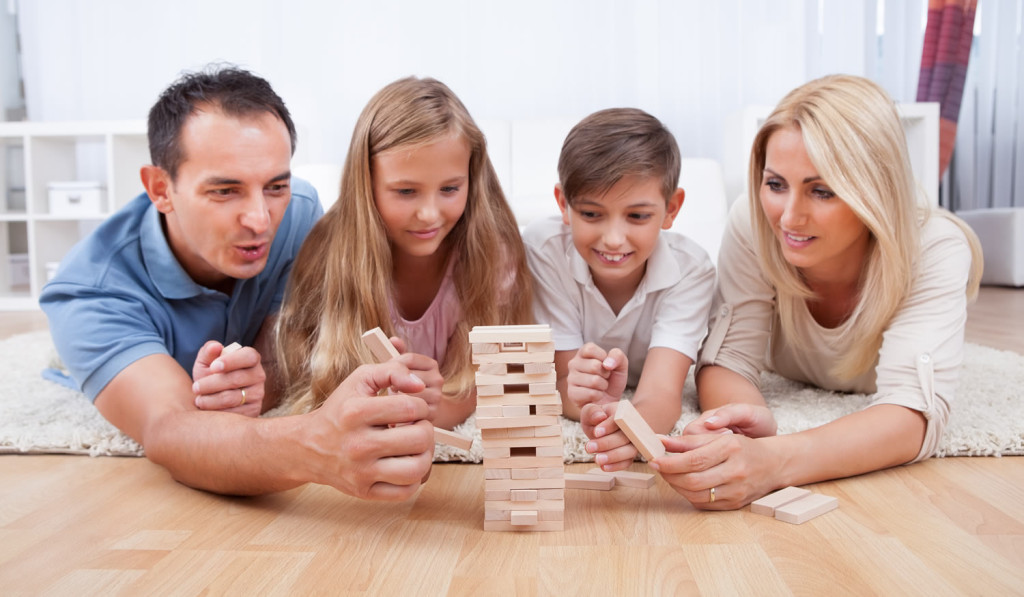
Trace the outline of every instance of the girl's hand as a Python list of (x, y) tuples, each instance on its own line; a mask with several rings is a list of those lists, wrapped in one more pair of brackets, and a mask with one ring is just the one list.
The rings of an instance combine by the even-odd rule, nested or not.
[(593, 343), (588, 343), (579, 349), (568, 365), (567, 392), (569, 400), (580, 408), (589, 403), (604, 404), (618, 402), (625, 388), (628, 372), (628, 359), (620, 349), (614, 348), (607, 352)]
[(704, 510), (737, 510), (780, 486), (775, 480), (781, 460), (765, 441), (727, 432), (722, 434), (708, 434), (661, 438), (669, 453), (651, 463), (652, 467), (658, 470), (667, 483), (696, 508)]
[(733, 403), (706, 411), (699, 417), (687, 425), (683, 431), (683, 435), (720, 434), (727, 431), (755, 438), (775, 435), (777, 431), (777, 424), (771, 411), (765, 406), (740, 403)]
[(638, 454), (637, 450), (625, 435), (618, 427), (614, 421), (614, 415), (618, 405), (618, 401), (610, 403), (602, 404), (587, 403), (581, 411), (580, 421), (586, 435), (591, 439), (586, 446), (586, 451), (595, 455), (595, 462), (604, 470), (608, 472), (627, 469)]

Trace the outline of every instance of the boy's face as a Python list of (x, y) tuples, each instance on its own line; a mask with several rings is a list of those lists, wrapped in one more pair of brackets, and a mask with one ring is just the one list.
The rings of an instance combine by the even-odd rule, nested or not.
[(607, 298), (611, 292), (619, 295), (635, 291), (644, 276), (646, 263), (656, 245), (660, 230), (670, 228), (683, 202), (684, 192), (680, 188), (667, 200), (662, 194), (662, 183), (658, 177), (627, 176), (602, 194), (587, 194), (574, 198), (571, 206), (560, 185), (556, 185), (555, 196), (561, 210), (564, 223), (570, 226), (574, 245), (588, 265), (597, 287)]

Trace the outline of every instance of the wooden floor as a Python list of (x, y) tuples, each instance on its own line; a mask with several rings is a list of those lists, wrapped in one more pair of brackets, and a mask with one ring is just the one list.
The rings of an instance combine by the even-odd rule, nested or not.
[[(564, 532), (516, 533), (483, 532), (483, 474), (480, 465), (437, 464), (426, 487), (411, 501), (399, 504), (364, 503), (325, 487), (312, 485), (257, 499), (224, 498), (189, 489), (172, 482), (165, 471), (143, 459), (54, 456), (0, 456), (0, 595), (288, 594), (459, 595), (1024, 595), (1024, 458), (941, 458), (853, 478), (810, 486), (814, 491), (839, 497), (839, 509), (798, 527), (740, 510), (722, 513), (698, 513), (660, 481), (650, 490), (619, 487), (610, 492), (567, 490)], [(1024, 290), (986, 288), (969, 315), (968, 341), (1024, 353)], [(0, 315), (0, 337), (46, 326), (38, 315)], [(591, 465), (577, 464), (567, 470), (584, 471)]]

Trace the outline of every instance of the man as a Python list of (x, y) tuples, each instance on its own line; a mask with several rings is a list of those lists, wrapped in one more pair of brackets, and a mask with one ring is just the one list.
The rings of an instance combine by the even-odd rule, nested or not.
[[(286, 106), (265, 80), (243, 70), (228, 68), (188, 74), (166, 89), (149, 113), (148, 131), (152, 163), (139, 172), (146, 191), (106, 221), (67, 255), (57, 276), (44, 289), (40, 298), (60, 356), (78, 385), (110, 422), (142, 444), (149, 459), (166, 467), (179, 482), (220, 493), (257, 494), (314, 482), (333, 485), (349, 494), (376, 499), (403, 499), (415, 491), (431, 464), (433, 442), (425, 398), (403, 395), (375, 398), (381, 388), (417, 393), (431, 401), (441, 393), (436, 363), (418, 355), (405, 355), (382, 366), (361, 368), (340, 385), (323, 408), (306, 415), (268, 419), (254, 417), (277, 402), (273, 371), (273, 326), (293, 260), (305, 236), (323, 211), (313, 188), (291, 177), (290, 164), (297, 134)], [(227, 355), (221, 352), (232, 341), (245, 347)]]

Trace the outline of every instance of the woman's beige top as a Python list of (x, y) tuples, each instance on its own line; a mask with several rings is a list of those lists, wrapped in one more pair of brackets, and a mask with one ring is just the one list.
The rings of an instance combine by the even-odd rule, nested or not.
[(800, 348), (781, 336), (775, 305), (775, 290), (762, 273), (755, 252), (748, 203), (741, 199), (733, 205), (719, 255), (719, 282), (712, 310), (709, 334), (702, 347), (696, 366), (719, 365), (738, 373), (759, 388), (762, 370), (772, 370), (785, 377), (835, 391), (875, 394), (872, 404), (895, 404), (919, 411), (927, 418), (927, 432), (917, 460), (929, 457), (937, 449), (950, 412), (963, 353), (966, 316), (966, 288), (972, 257), (965, 237), (955, 223), (937, 214), (927, 220), (921, 232), (922, 252), (916, 265), (911, 291), (885, 331), (876, 367), (851, 380), (839, 380), (829, 372), (846, 347), (844, 336), (848, 323), (832, 329), (821, 327), (804, 307), (797, 315), (797, 331), (804, 339)]

